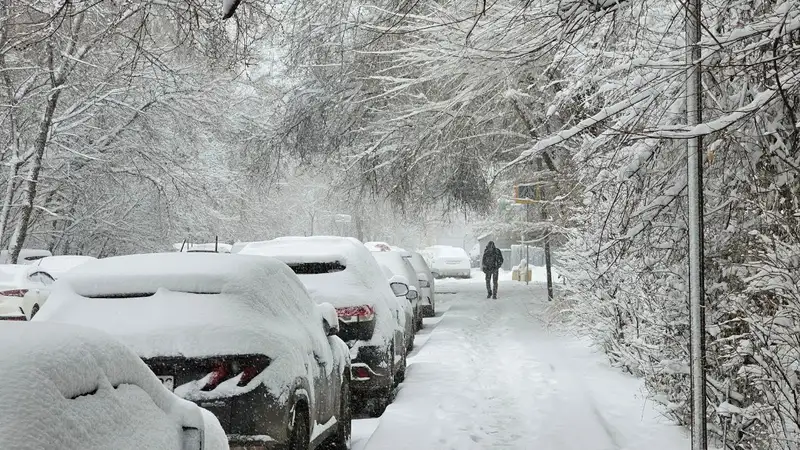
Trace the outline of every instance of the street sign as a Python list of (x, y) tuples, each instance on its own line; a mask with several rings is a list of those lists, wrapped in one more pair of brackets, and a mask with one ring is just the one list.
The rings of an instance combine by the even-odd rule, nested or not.
[(520, 184), (514, 186), (514, 201), (519, 204), (531, 204), (535, 203), (539, 200), (541, 200), (541, 190), (540, 186), (536, 185), (528, 184)]

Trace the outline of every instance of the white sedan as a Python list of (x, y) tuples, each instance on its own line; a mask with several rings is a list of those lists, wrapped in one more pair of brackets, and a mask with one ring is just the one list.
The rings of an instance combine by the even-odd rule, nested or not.
[(51, 287), (54, 281), (52, 276), (37, 266), (25, 264), (15, 265), (3, 263), (0, 267), (0, 320), (28, 320), (36, 314), (49, 296)]

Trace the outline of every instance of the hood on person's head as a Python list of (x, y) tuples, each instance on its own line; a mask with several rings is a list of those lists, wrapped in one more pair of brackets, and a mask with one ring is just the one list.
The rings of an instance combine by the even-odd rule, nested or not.
[(495, 248), (495, 245), (493, 241), (489, 241), (486, 248), (488, 249), (492, 249)]

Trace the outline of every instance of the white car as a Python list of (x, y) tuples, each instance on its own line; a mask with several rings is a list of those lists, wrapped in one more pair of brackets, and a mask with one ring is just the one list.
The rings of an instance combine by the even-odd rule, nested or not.
[(469, 256), (463, 248), (440, 245), (436, 245), (427, 248), (420, 252), (425, 258), (434, 277), (439, 278), (450, 277), (467, 278), (471, 278), (471, 261)]
[(0, 340), (3, 344), (0, 361), (0, 445), (2, 449), (27, 450), (55, 449), (70, 450), (128, 450), (149, 449), (172, 450), (228, 450), (228, 444), (219, 422), (207, 411), (170, 393), (137, 355), (124, 345), (105, 333), (87, 328), (61, 324), (32, 322), (28, 323), (0, 323)]
[(37, 314), (48, 298), (54, 280), (51, 275), (34, 265), (22, 264), (12, 265), (3, 263), (0, 267), (0, 320), (28, 320)]
[[(416, 281), (412, 281), (418, 291), (419, 297), (419, 304), (418, 308), (421, 316), (418, 320), (422, 317), (431, 317), (435, 316), (435, 279), (425, 259), (420, 253), (411, 251), (379, 241), (374, 241), (363, 244), (372, 251), (390, 251), (397, 252), (411, 264), (413, 268), (417, 273)], [(421, 329), (421, 322), (419, 326)]]
[(350, 348), (353, 375), (351, 387), (355, 396), (367, 403), (375, 404), (371, 411), (372, 415), (379, 416), (392, 400), (394, 387), (405, 377), (407, 334), (403, 331), (414, 325), (405, 319), (401, 309), (377, 263), (360, 241), (353, 238), (316, 236), (312, 237), (283, 237), (271, 241), (252, 243), (241, 250), (241, 254), (270, 256), (282, 261), (295, 271), (316, 302), (328, 302), (336, 308), (340, 324), (340, 336)]
[[(386, 267), (392, 275), (400, 276), (404, 278), (408, 289), (411, 291), (418, 291), (417, 287), (417, 274), (413, 267), (407, 259), (403, 257), (400, 251), (385, 250), (387, 249), (372, 250), (371, 254), (379, 264)], [(414, 332), (422, 328), (422, 314), (419, 296), (415, 295), (411, 301), (404, 306), (412, 308), (412, 316), (414, 319)], [(409, 349), (413, 347), (413, 340), (407, 344)]]
[(58, 256), (48, 256), (33, 262), (32, 265), (38, 267), (43, 271), (49, 274), (52, 278), (57, 280), (59, 278), (70, 270), (86, 262), (97, 259), (91, 256), (75, 255), (60, 255)]
[(435, 280), (431, 271), (423, 257), (419, 252), (409, 252), (409, 256), (405, 257), (411, 264), (416, 271), (419, 285), (420, 295), (421, 312), (423, 317), (431, 317), (435, 316)]

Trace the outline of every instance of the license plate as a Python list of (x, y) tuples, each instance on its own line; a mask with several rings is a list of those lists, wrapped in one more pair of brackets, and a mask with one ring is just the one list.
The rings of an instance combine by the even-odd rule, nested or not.
[(174, 391), (174, 377), (172, 376), (165, 376), (157, 375), (158, 378), (166, 388), (170, 391)]

